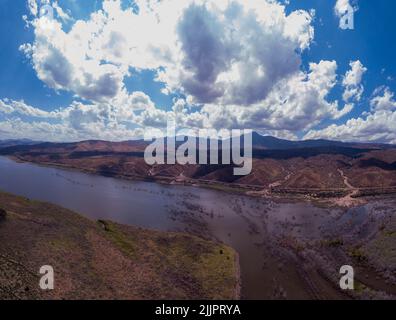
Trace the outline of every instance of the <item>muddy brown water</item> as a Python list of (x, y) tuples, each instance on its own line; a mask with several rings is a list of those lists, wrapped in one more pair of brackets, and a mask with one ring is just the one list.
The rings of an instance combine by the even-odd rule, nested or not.
[[(80, 213), (92, 219), (109, 219), (120, 223), (167, 231), (186, 231), (224, 242), (236, 249), (240, 256), (242, 284), (242, 297), (246, 299), (269, 299), (274, 298), (303, 299), (318, 298), (312, 295), (312, 290), (307, 283), (306, 271), (302, 270), (294, 257), (288, 257), (288, 253), (278, 250), (278, 239), (283, 239), (303, 237), (306, 241), (315, 240), (326, 232), (326, 225), (340, 218), (341, 210), (318, 208), (306, 203), (276, 203), (269, 200), (233, 195), (222, 192), (193, 187), (163, 185), (143, 182), (122, 180), (26, 163), (19, 163), (4, 157), (0, 157), (0, 190), (34, 199), (53, 203)], [(329, 297), (340, 298), (337, 291), (327, 287)]]

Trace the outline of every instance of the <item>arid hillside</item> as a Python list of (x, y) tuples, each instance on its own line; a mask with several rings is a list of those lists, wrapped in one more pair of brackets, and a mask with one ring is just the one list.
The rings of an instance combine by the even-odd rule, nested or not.
[[(190, 235), (178, 233), (166, 233), (119, 225), (108, 221), (93, 222), (70, 211), (51, 204), (33, 201), (0, 192), (0, 299), (230, 299), (239, 298), (239, 268), (235, 251), (226, 246)], [(39, 269), (45, 265), (53, 266), (55, 274), (55, 289), (51, 291), (42, 291), (39, 287)]]
[(272, 192), (280, 194), (285, 193), (315, 193), (325, 197), (332, 196), (343, 196), (352, 192), (354, 196), (390, 193), (396, 192), (396, 150), (393, 146), (376, 144), (353, 144), (321, 140), (296, 142), (255, 135), (253, 137), (254, 148), (253, 153), (253, 170), (249, 176), (233, 176), (231, 165), (160, 165), (148, 166), (144, 160), (144, 150), (148, 142), (140, 141), (117, 142), (95, 141), (87, 141), (76, 143), (48, 143), (7, 147), (0, 149), (0, 154), (13, 157), (22, 161), (73, 168), (102, 175), (180, 183), (212, 184)]

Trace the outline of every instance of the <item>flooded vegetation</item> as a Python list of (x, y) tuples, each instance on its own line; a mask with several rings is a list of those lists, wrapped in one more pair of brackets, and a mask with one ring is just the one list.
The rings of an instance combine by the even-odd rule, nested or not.
[[(0, 189), (30, 198), (51, 202), (80, 213), (92, 219), (111, 220), (119, 223), (166, 231), (183, 231), (207, 239), (220, 241), (233, 247), (239, 254), (242, 288), (241, 297), (247, 299), (338, 299), (361, 298), (396, 298), (396, 215), (394, 207), (396, 201), (392, 199), (373, 201), (365, 205), (349, 209), (334, 207), (319, 207), (309, 203), (275, 200), (271, 198), (250, 197), (213, 190), (191, 187), (163, 185), (153, 183), (126, 181), (24, 163), (18, 163), (6, 158), (0, 158)], [(339, 290), (340, 268), (344, 265), (352, 265), (355, 269), (355, 291), (346, 292)]]

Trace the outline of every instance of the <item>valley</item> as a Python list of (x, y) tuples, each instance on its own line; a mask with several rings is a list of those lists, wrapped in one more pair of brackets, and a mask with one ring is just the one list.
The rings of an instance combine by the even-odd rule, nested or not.
[(339, 143), (330, 141), (311, 141), (295, 142), (260, 136), (256, 132), (253, 137), (253, 170), (248, 176), (233, 176), (233, 165), (147, 165), (144, 159), (144, 150), (148, 143), (143, 141), (110, 142), (102, 141), (86, 141), (74, 143), (45, 143), (30, 145), (22, 145), (0, 148), (0, 154), (12, 157), (17, 160), (80, 170), (85, 172), (120, 178), (176, 184), (194, 185), (240, 192), (251, 195), (264, 195), (278, 197), (296, 197), (302, 199), (329, 199), (334, 203), (333, 199), (345, 199), (336, 203), (348, 206), (361, 202), (359, 198), (396, 194), (396, 149), (392, 145)]

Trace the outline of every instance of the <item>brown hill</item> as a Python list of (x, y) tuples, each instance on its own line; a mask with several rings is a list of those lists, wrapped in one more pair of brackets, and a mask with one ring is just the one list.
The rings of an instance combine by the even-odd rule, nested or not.
[[(100, 141), (88, 141), (64, 144), (48, 143), (24, 146), (15, 146), (1, 149), (0, 154), (11, 156), (23, 161), (56, 165), (74, 168), (104, 175), (154, 180), (229, 184), (237, 186), (244, 186), (261, 189), (296, 189), (347, 190), (355, 188), (373, 189), (396, 188), (396, 149), (389, 145), (350, 144), (330, 142), (323, 140), (287, 144), (285, 140), (281, 140), (282, 149), (264, 149), (265, 136), (259, 147), (253, 150), (253, 169), (251, 174), (247, 176), (233, 176), (232, 166), (216, 165), (160, 165), (148, 166), (144, 160), (144, 150), (148, 143), (143, 141), (112, 142)], [(271, 140), (272, 147), (276, 146), (276, 140)], [(258, 144), (256, 135), (255, 147)], [(289, 147), (298, 145), (294, 148)]]

